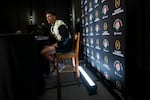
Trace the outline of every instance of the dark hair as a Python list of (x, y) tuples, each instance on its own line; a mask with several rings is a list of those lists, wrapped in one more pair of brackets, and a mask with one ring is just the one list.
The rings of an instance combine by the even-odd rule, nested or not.
[(51, 10), (47, 10), (45, 13), (45, 14), (49, 13), (55, 16), (56, 16), (56, 12)]

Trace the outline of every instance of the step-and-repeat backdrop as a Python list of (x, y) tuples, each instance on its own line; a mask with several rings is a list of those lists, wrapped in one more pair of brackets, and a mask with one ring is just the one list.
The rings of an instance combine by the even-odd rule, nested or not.
[(87, 59), (88, 63), (90, 63), (91, 67), (92, 67), (97, 70), (97, 72), (101, 73), (111, 86), (116, 93), (123, 93), (125, 87), (125, 39), (126, 29), (125, 25), (126, 21), (125, 4), (125, 0), (81, 0), (81, 8), (82, 34), (82, 41), (84, 50), (84, 59)]

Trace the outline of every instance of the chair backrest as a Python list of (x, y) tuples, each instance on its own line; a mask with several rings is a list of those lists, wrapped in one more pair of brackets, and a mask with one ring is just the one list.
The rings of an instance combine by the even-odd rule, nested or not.
[(76, 43), (75, 44), (75, 53), (77, 53), (78, 55), (79, 49), (80, 37), (80, 31), (79, 33), (78, 31), (77, 36), (75, 36)]

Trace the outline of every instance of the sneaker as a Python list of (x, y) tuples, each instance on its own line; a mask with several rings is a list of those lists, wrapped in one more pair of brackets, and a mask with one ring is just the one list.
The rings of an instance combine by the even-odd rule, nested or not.
[[(65, 66), (63, 63), (59, 63), (58, 65), (59, 69), (59, 73), (60, 72), (65, 68)], [(56, 76), (57, 74), (57, 70), (56, 69), (52, 72), (51, 73), (52, 76)]]
[(55, 67), (54, 64), (50, 63), (49, 69), (50, 67), (50, 73), (54, 72), (55, 71)]
[(56, 70), (51, 73), (52, 76), (56, 76), (57, 74)]
[(61, 72), (65, 67), (66, 66), (62, 63), (59, 63), (58, 67), (59, 65), (59, 72)]

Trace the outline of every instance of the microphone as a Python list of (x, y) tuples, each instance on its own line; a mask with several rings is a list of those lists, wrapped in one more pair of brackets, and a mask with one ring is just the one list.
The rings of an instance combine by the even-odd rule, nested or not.
[(43, 23), (42, 21), (41, 26), (44, 27), (45, 25), (44, 21)]
[(39, 29), (42, 29), (45, 25), (45, 23), (42, 23), (36, 27)]
[(41, 29), (45, 26), (45, 23), (43, 21), (41, 24), (37, 25), (37, 27), (36, 28), (32, 30), (31, 34), (39, 33)]

